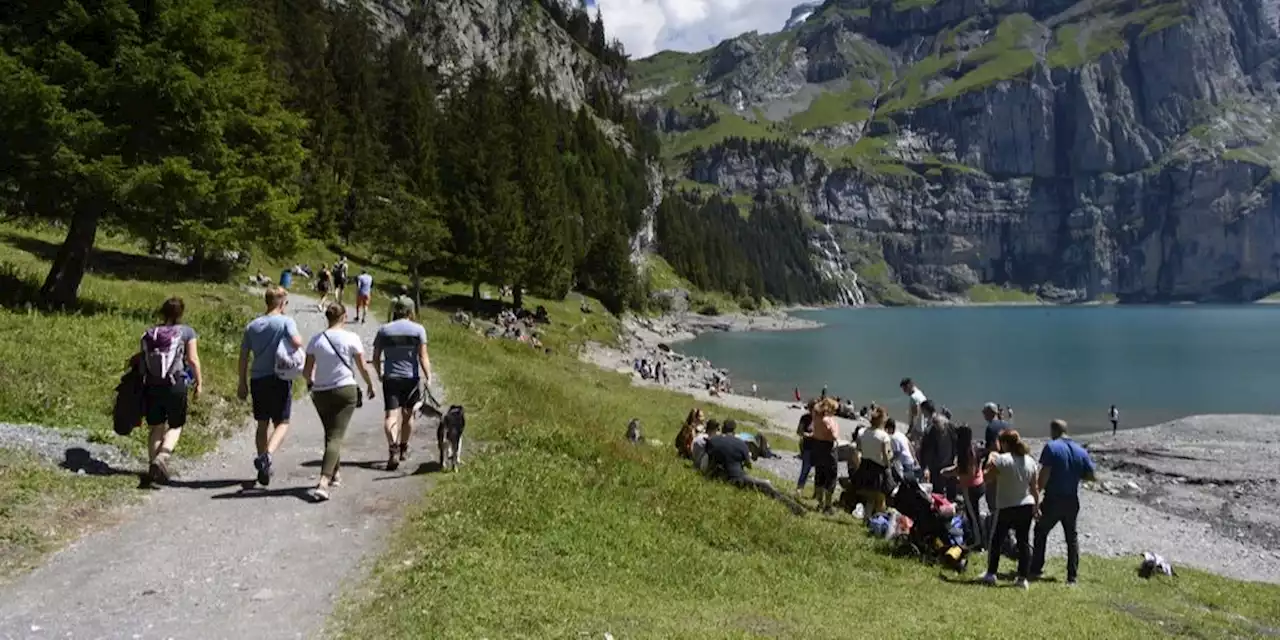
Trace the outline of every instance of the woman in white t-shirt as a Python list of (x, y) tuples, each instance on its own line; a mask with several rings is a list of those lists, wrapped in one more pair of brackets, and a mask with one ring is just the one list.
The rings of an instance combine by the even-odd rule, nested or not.
[(920, 482), (920, 474), (918, 466), (913, 454), (911, 445), (905, 433), (898, 429), (896, 421), (891, 418), (887, 420), (885, 429), (891, 439), (892, 465), (903, 479), (907, 479)]
[[(1040, 503), (1040, 495), (1036, 478), (1038, 465), (1031, 456), (1029, 448), (1016, 430), (1008, 429), (1000, 433), (997, 441), (999, 452), (988, 453), (985, 470), (987, 478), (995, 477), (995, 505), (997, 510), (992, 540), (1004, 540), (1010, 530), (1014, 533), (1017, 549), (1017, 586), (1027, 589), (1030, 559), (1029, 533)], [(997, 545), (988, 550), (988, 563), (987, 572), (982, 578), (982, 583), (995, 584), (1001, 553)]]
[(864, 519), (868, 520), (875, 514), (886, 511), (887, 494), (892, 490), (892, 480), (889, 469), (893, 457), (892, 450), (892, 439), (884, 428), (887, 421), (887, 413), (881, 408), (876, 408), (872, 414), (870, 428), (864, 429), (858, 437), (856, 450), (859, 462), (851, 480), (853, 485), (870, 508), (864, 509)]
[(324, 311), (330, 327), (312, 338), (306, 348), (306, 360), (303, 373), (324, 429), (325, 449), (318, 486), (308, 493), (315, 502), (329, 500), (329, 487), (338, 485), (338, 478), (341, 444), (354, 410), (362, 404), (355, 376), (357, 368), (365, 383), (368, 399), (374, 399), (375, 393), (370, 374), (365, 364), (363, 344), (359, 336), (345, 328), (346, 310), (341, 303), (331, 303)]

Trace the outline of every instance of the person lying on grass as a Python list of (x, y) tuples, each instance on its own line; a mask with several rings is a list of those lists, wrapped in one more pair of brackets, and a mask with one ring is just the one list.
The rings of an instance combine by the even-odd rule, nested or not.
[(708, 477), (724, 479), (735, 487), (759, 491), (783, 503), (797, 515), (805, 513), (805, 508), (795, 500), (774, 488), (771, 483), (766, 480), (750, 477), (745, 470), (751, 466), (751, 455), (747, 444), (736, 436), (736, 422), (730, 418), (724, 422), (721, 434), (708, 438), (705, 448), (709, 463), (705, 472)]

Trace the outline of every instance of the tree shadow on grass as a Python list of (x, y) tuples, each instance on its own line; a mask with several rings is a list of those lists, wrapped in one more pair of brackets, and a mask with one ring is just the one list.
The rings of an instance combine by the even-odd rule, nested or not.
[[(49, 310), (40, 295), (41, 282), (37, 279), (41, 276), (20, 271), (10, 263), (0, 262), (0, 307), (18, 311), (26, 311), (36, 309)], [(121, 311), (116, 306), (94, 300), (81, 298), (75, 304), (55, 309), (64, 313), (77, 314), (89, 316), (114, 313)]]
[(483, 299), (478, 302), (478, 307), (471, 296), (458, 294), (454, 294), (441, 297), (427, 302), (427, 306), (448, 313), (456, 312), (460, 310), (469, 313), (477, 313), (483, 317), (496, 317), (506, 306), (501, 300), (493, 299)]
[(352, 267), (349, 271), (349, 275), (353, 277), (359, 273), (360, 267), (365, 266), (372, 267), (384, 271), (396, 273), (401, 273), (402, 269), (383, 262), (372, 259), (369, 255), (354, 251), (349, 248), (341, 246), (335, 243), (330, 243), (325, 246), (328, 250), (340, 256), (345, 256)]
[[(174, 282), (187, 281), (195, 279), (184, 264), (157, 257), (132, 254), (109, 249), (94, 248), (90, 255), (88, 267), (89, 272), (99, 276), (124, 280), (141, 280), (159, 282)], [(0, 241), (52, 264), (60, 247), (58, 244), (13, 233), (0, 234)]]

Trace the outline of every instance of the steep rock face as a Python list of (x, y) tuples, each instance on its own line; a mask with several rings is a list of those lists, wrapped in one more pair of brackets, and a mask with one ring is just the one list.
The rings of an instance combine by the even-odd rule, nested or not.
[[(1280, 206), (1272, 170), (1280, 167), (1280, 109), (1277, 104), (1280, 2), (1216, 0), (1117, 2), (945, 0), (903, 12), (877, 0), (830, 0), (788, 43), (870, 41), (865, 47), (832, 46), (829, 60), (848, 63), (844, 80), (870, 77), (868, 61), (880, 57), (892, 63), (893, 75), (873, 82), (867, 95), (841, 98), (866, 107), (813, 125), (813, 108), (805, 121), (778, 119), (791, 127), (785, 135), (814, 149), (823, 160), (781, 162), (713, 148), (684, 157), (685, 177), (726, 191), (791, 190), (818, 222), (828, 223), (839, 244), (883, 263), (906, 290), (920, 298), (953, 298), (981, 281), (1013, 285), (1062, 302), (1114, 295), (1125, 301), (1250, 300), (1280, 289)], [(717, 71), (740, 95), (755, 95), (765, 111), (770, 91), (778, 79), (755, 79), (741, 66)], [(700, 87), (702, 99), (718, 100), (728, 85), (707, 76)], [(785, 46), (756, 36), (756, 49)], [(813, 62), (813, 50), (788, 57)], [(1097, 33), (1112, 33), (1100, 45)]]
[[(414, 33), (427, 63), (448, 79), (463, 74), (482, 63), (496, 70), (512, 69), (520, 64), (526, 52), (532, 52), (537, 74), (542, 78), (541, 88), (546, 94), (574, 110), (587, 102), (588, 90), (587, 79), (599, 77), (601, 66), (535, 3), (518, 0), (371, 0), (366, 3), (387, 35)], [(608, 78), (610, 82), (619, 86), (626, 81), (622, 78)], [(346, 4), (346, 0), (332, 0), (337, 4)]]

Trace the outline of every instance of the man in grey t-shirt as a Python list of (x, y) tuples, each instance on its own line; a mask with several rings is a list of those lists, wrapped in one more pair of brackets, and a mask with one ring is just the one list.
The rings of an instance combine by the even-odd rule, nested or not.
[(392, 321), (380, 328), (373, 342), (373, 359), (375, 370), (382, 380), (385, 415), (384, 424), (389, 450), (387, 470), (395, 470), (406, 459), (414, 409), (422, 400), (421, 386), (430, 380), (431, 370), (426, 346), (428, 334), (422, 325), (414, 321), (414, 310), (411, 301), (397, 299), (392, 306)]
[(291, 415), (292, 381), (282, 379), (275, 374), (277, 348), (282, 341), (287, 341), (296, 349), (302, 347), (302, 340), (295, 321), (285, 314), (289, 294), (283, 288), (272, 286), (264, 294), (266, 313), (250, 322), (244, 331), (239, 362), (239, 400), (245, 400), (252, 394), (253, 415), (257, 423), (257, 455), (254, 460), (258, 483), (268, 485), (272, 474), (272, 456), (287, 434)]

